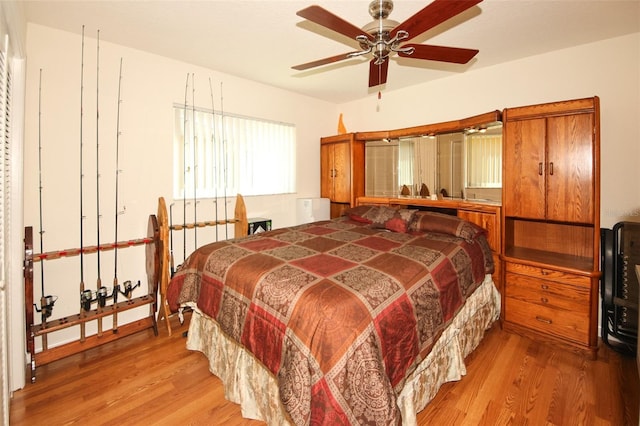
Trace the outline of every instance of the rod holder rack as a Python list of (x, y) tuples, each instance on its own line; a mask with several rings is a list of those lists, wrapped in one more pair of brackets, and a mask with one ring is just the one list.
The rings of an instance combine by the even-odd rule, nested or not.
[[(62, 250), (37, 254), (33, 254), (33, 227), (25, 227), (24, 250), (24, 264), (23, 269), (25, 292), (26, 344), (30, 359), (31, 383), (35, 382), (37, 367), (147, 329), (152, 328), (156, 337), (158, 332), (156, 319), (158, 286), (160, 278), (160, 259), (161, 245), (157, 217), (151, 214), (148, 221), (148, 234), (145, 238), (77, 249)], [(37, 312), (53, 308), (53, 303), (46, 303), (39, 309), (33, 304), (33, 265), (37, 262), (84, 254), (90, 254), (108, 250), (132, 247), (142, 245), (146, 246), (146, 268), (148, 283), (148, 294), (116, 303), (106, 304), (108, 298), (116, 299), (115, 291), (109, 296), (105, 286), (95, 290), (86, 290), (80, 294), (80, 310), (78, 314), (49, 321), (44, 314), (40, 324), (34, 324), (34, 307)], [(140, 306), (149, 306), (149, 313), (146, 317), (112, 329), (112, 333), (100, 333), (89, 336), (82, 335), (79, 339), (53, 348), (48, 348), (47, 339), (48, 334), (78, 325), (82, 327), (89, 322), (113, 315), (115, 327), (117, 314)], [(36, 353), (34, 340), (38, 337), (42, 338), (42, 350)], [(125, 283), (125, 296), (129, 297), (134, 287)], [(92, 302), (98, 302), (95, 308), (91, 309)]]

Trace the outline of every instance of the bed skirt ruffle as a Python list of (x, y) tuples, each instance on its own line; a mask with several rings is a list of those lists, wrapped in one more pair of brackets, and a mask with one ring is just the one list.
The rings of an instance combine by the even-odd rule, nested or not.
[[(489, 274), (481, 285), (467, 301), (434, 345), (431, 352), (408, 378), (397, 399), (397, 404), (402, 414), (403, 425), (416, 425), (416, 412), (421, 411), (435, 396), (442, 384), (460, 379), (466, 372), (464, 360), (479, 344), (488, 328), (498, 319), (500, 311), (500, 296)], [(265, 421), (268, 425), (288, 425), (293, 424), (280, 402), (277, 380), (262, 364), (240, 345), (226, 336), (212, 319), (194, 307), (190, 323), (187, 342), (187, 349), (201, 351), (209, 361), (209, 371), (223, 381), (226, 399), (240, 405), (243, 417)]]

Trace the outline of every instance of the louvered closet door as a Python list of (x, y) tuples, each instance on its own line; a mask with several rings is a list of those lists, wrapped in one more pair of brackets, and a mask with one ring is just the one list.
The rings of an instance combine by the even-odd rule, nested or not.
[(547, 219), (552, 220), (563, 221), (575, 223), (593, 223), (594, 211), (593, 205), (594, 201), (593, 174), (594, 167), (593, 138), (593, 114), (576, 114), (567, 116), (551, 117), (547, 119), (547, 142), (548, 146), (547, 165)]
[(546, 128), (545, 118), (538, 119), (515, 121), (506, 121), (505, 126), (506, 138), (504, 144), (505, 148), (503, 159), (505, 163), (503, 170), (503, 203), (506, 216), (536, 219), (545, 219), (545, 138)]
[(8, 36), (6, 36), (0, 49), (0, 141), (2, 148), (0, 167), (0, 370), (0, 383), (2, 387), (0, 394), (1, 414), (3, 424), (8, 422), (9, 415), (8, 350), (8, 317), (6, 284), (8, 260), (5, 242), (11, 237), (6, 234), (11, 222), (9, 215), (10, 207), (11, 181), (10, 177), (11, 167), (10, 131), (11, 116), (10, 111), (11, 99), (10, 95), (11, 81), (9, 71), (8, 54)]

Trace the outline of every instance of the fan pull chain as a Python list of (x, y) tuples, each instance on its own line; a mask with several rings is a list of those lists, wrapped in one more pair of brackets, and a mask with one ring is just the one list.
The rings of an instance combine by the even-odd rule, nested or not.
[[(378, 87), (380, 87), (381, 83), (381, 72), (382, 64), (378, 64)], [(380, 101), (381, 97), (381, 91), (379, 88), (378, 94), (378, 98)], [(380, 3), (380, 6), (382, 6), (382, 3)]]

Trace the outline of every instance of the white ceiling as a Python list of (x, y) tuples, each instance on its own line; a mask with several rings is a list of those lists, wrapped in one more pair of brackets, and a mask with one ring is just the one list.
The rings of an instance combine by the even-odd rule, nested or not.
[[(377, 93), (379, 88), (368, 89), (368, 60), (361, 57), (305, 71), (294, 71), (291, 66), (359, 49), (357, 43), (298, 17), (295, 12), (312, 4), (317, 4), (359, 27), (371, 21), (368, 11), (369, 0), (329, 1), (322, 0), (244, 1), (203, 0), (109, 0), (41, 1), (21, 0), (27, 21), (80, 34), (82, 27), (99, 29), (101, 40), (123, 45), (336, 103), (342, 103)], [(640, 31), (640, 0), (485, 0), (470, 9), (416, 38), (410, 42), (480, 49), (479, 54), (467, 65), (455, 65), (436, 62), (394, 58), (389, 66), (388, 83), (381, 89), (388, 91), (529, 56)], [(430, 2), (396, 0), (390, 18), (402, 22)]]

